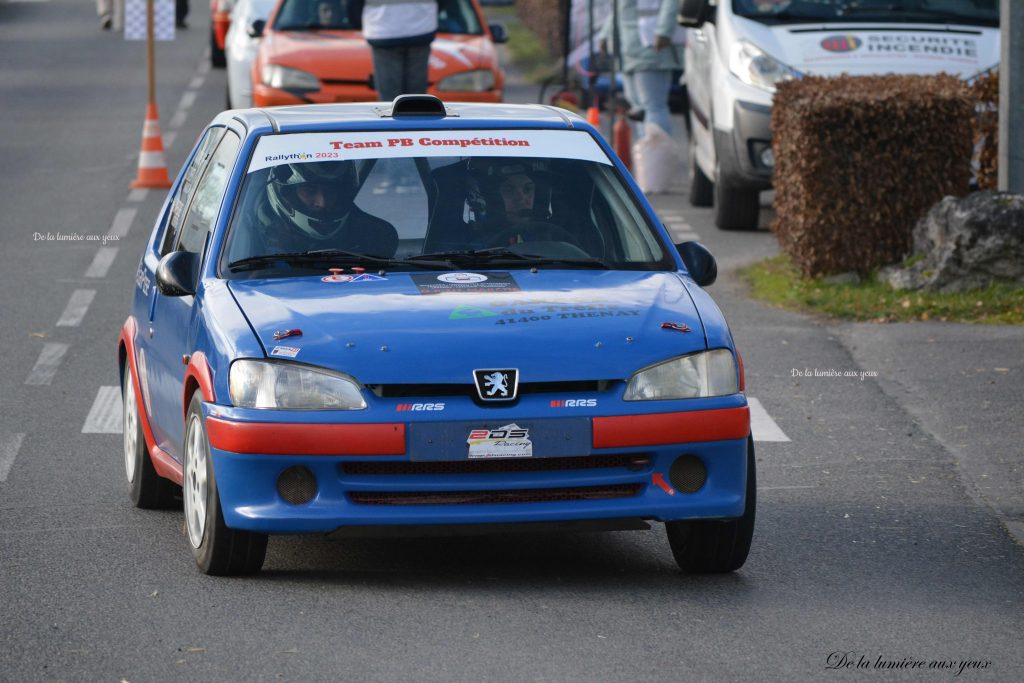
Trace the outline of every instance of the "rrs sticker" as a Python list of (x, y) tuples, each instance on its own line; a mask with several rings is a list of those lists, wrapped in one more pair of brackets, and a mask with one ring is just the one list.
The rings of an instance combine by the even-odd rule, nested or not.
[(443, 411), (445, 408), (445, 403), (441, 402), (442, 403), (409, 403), (399, 404), (395, 407), (397, 412), (410, 412), (433, 411)]
[(550, 400), (550, 407), (555, 408), (570, 408), (595, 407), (599, 404), (597, 399), (569, 399), (565, 400)]

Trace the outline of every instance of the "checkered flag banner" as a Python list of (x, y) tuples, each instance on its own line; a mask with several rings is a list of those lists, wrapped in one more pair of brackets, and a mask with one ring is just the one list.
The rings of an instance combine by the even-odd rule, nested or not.
[[(126, 0), (124, 24), (126, 41), (145, 41), (147, 37), (147, 0)], [(173, 0), (152, 0), (154, 4), (154, 39), (160, 41), (173, 41), (175, 37), (175, 8)]]

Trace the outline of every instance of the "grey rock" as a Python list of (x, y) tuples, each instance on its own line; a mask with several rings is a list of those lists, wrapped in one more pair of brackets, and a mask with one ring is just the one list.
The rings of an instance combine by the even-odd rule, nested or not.
[(1007, 282), (1024, 285), (1024, 195), (994, 192), (976, 192), (964, 198), (947, 197), (932, 207), (915, 227), (913, 235), (913, 256), (902, 264), (888, 266), (880, 270), (879, 279), (898, 289), (956, 292), (985, 287), (995, 282)]

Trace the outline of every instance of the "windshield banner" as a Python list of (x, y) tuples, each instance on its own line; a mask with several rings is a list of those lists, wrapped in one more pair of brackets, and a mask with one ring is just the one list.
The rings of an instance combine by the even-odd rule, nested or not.
[(505, 130), (331, 132), (266, 135), (259, 139), (249, 167), (249, 173), (282, 164), (383, 158), (480, 156), (485, 157), (552, 157), (596, 162), (611, 165), (609, 159), (589, 133), (582, 131), (550, 130)]

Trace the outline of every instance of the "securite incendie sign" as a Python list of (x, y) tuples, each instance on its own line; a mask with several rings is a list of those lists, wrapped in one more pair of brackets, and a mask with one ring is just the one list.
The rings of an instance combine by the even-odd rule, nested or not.
[(461, 131), (390, 131), (282, 134), (261, 136), (251, 161), (249, 173), (282, 164), (379, 158), (484, 156), (489, 157), (534, 157), (575, 159), (606, 164), (612, 163), (588, 132), (580, 131), (552, 130), (493, 130)]

